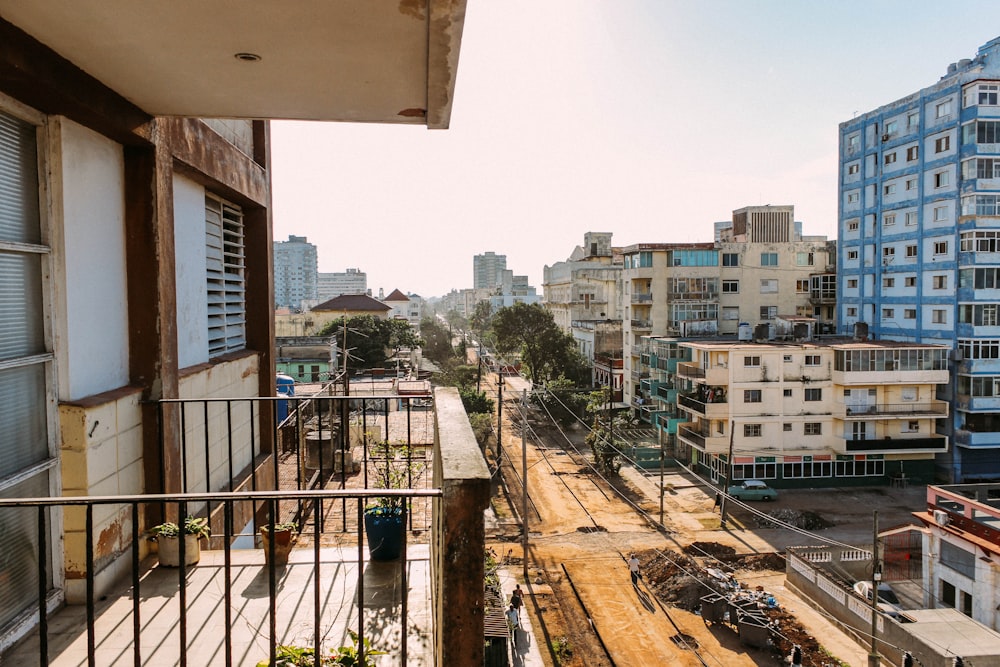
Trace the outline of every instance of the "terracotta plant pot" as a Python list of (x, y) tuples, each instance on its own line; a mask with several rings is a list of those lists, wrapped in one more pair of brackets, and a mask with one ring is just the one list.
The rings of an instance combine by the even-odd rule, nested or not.
[[(279, 529), (274, 531), (274, 565), (281, 566), (287, 565), (293, 542), (294, 531), (290, 529)], [(270, 539), (271, 534), (268, 526), (261, 526), (262, 543), (265, 557), (265, 563), (270, 563), (271, 553)]]
[[(180, 563), (179, 546), (179, 540), (175, 537), (165, 537), (161, 536), (157, 538), (159, 565), (167, 567), (179, 567)], [(185, 534), (185, 565), (196, 565), (200, 559), (200, 537), (196, 535)]]

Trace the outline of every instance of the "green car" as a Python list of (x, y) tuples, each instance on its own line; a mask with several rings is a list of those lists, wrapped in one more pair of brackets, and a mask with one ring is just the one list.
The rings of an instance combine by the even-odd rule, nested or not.
[(777, 491), (771, 488), (764, 482), (760, 480), (745, 480), (739, 485), (729, 487), (727, 493), (735, 499), (740, 500), (760, 500), (769, 501), (776, 500), (777, 496)]

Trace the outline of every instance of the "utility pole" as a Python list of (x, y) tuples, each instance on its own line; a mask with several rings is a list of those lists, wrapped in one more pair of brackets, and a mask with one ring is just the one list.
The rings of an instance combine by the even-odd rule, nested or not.
[(879, 667), (881, 663), (877, 647), (878, 587), (881, 580), (881, 568), (878, 544), (878, 513), (876, 509), (873, 513), (873, 540), (872, 557), (871, 602), (871, 641), (870, 652), (868, 656), (868, 667)]
[[(727, 464), (726, 485), (731, 485), (733, 469), (734, 435), (735, 437), (735, 421), (730, 421), (730, 440)], [(726, 530), (727, 515), (727, 505), (728, 489), (720, 489), (721, 496), (720, 517), (720, 527)]]
[(497, 434), (497, 461), (498, 467), (502, 465), (503, 446), (502, 445), (502, 416), (503, 394), (504, 377), (501, 371), (498, 377), (498, 411)]
[(522, 424), (522, 520), (523, 527), (522, 544), (522, 553), (523, 575), (526, 581), (528, 577), (528, 541), (529, 537), (528, 514), (528, 469), (526, 457), (526, 433), (528, 428), (527, 419), (527, 390), (523, 388), (521, 402)]
[(479, 349), (477, 359), (477, 395), (481, 392), (482, 363), (482, 342), (480, 339), (479, 345)]
[(658, 435), (660, 442), (660, 479), (659, 483), (660, 491), (659, 520), (661, 528), (665, 528), (664, 521), (664, 488), (665, 446), (662, 430), (658, 430)]

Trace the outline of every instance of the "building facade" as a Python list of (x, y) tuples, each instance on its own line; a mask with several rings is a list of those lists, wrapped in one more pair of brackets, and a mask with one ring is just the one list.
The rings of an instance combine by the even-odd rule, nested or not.
[(345, 294), (368, 294), (367, 277), (366, 273), (357, 268), (347, 268), (345, 272), (322, 272), (318, 274), (317, 299), (321, 302)]
[(276, 241), (273, 245), (274, 258), (273, 262), (274, 270), (275, 307), (302, 310), (304, 301), (312, 301), (318, 298), (318, 259), (316, 246), (307, 241), (307, 237), (290, 235), (287, 241), (280, 242)]
[(1000, 273), (1000, 70), (1000, 41), (998, 37), (980, 48), (975, 58), (952, 63), (939, 81), (915, 93), (840, 124), (838, 291), (840, 329), (846, 332), (858, 322), (866, 323), (875, 338), (943, 343), (954, 349), (954, 377), (941, 393), (952, 405), (951, 417), (942, 427), (955, 446), (938, 460), (941, 476), (953, 482), (995, 478), (1000, 475), (1000, 293), (996, 278)]
[(473, 270), (474, 276), (473, 289), (494, 289), (500, 285), (501, 277), (502, 272), (507, 269), (507, 260), (506, 255), (499, 255), (492, 251), (489, 251), (482, 254), (473, 256)]
[(655, 425), (658, 385), (653, 368), (642, 359), (651, 352), (643, 339), (666, 336), (681, 337), (736, 335), (741, 324), (769, 324), (773, 336), (780, 336), (778, 316), (807, 318), (815, 335), (833, 330), (835, 295), (830, 293), (835, 282), (834, 262), (835, 246), (824, 237), (801, 237), (797, 231), (792, 206), (747, 207), (733, 212), (733, 226), (720, 230), (719, 242), (687, 244), (639, 244), (623, 248), (624, 262), (622, 280), (624, 287), (623, 349), (626, 400), (640, 419)]
[(948, 382), (948, 347), (868, 340), (767, 342), (766, 325), (759, 327), (756, 340), (678, 342), (680, 348), (690, 349), (689, 361), (676, 361), (674, 377), (680, 421), (677, 431), (677, 457), (708, 474), (714, 480), (762, 479), (775, 486), (866, 485), (885, 483), (894, 475), (921, 483), (933, 482), (935, 454), (947, 451), (949, 438), (937, 433), (936, 423), (948, 416), (947, 402), (935, 398), (939, 386)]

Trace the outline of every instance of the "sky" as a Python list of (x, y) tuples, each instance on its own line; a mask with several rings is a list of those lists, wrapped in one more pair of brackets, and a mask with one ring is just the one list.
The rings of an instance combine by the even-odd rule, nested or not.
[(450, 130), (429, 130), (424, 126), (274, 121), (271, 126), (274, 240), (298, 234), (317, 246), (321, 272), (365, 271), (373, 293), (397, 289), (427, 298), (473, 286), (473, 256), (489, 251), (507, 255), (507, 266), (542, 292), (543, 266), (566, 260), (588, 231), (613, 232), (613, 244), (712, 241), (712, 222), (730, 219), (733, 210), (753, 204), (793, 205), (804, 234), (836, 238), (838, 124), (937, 82), (951, 62), (974, 57), (979, 46), (1000, 35), (1000, 1), (964, 0), (960, 3), (900, 0), (468, 0)]

